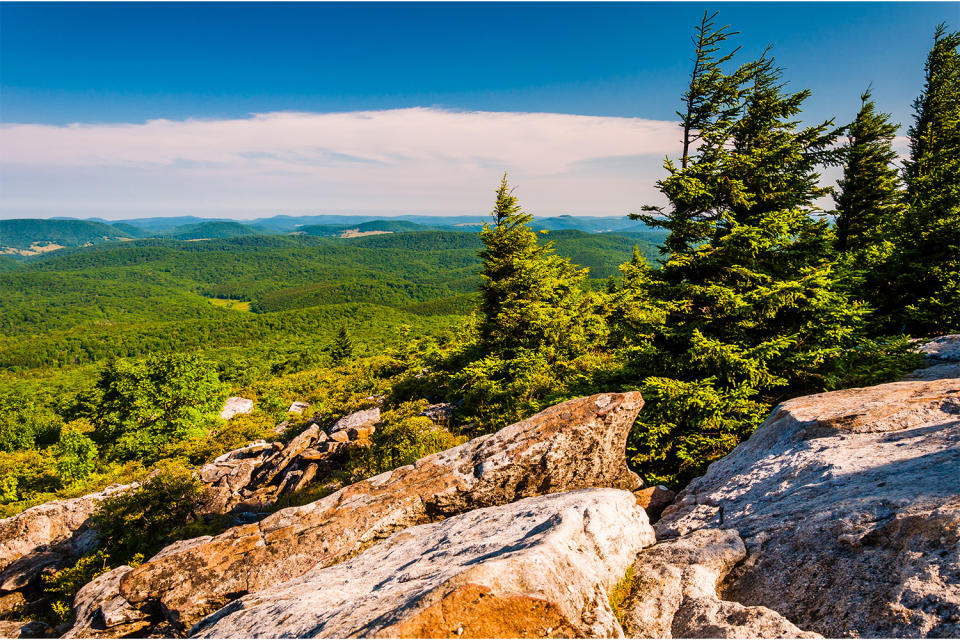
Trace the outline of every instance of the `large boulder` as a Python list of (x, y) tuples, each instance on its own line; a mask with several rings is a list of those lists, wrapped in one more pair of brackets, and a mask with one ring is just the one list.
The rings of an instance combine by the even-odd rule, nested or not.
[(434, 521), (479, 508), (510, 503), (526, 497), (598, 486), (635, 490), (642, 482), (626, 467), (624, 456), (626, 437), (643, 403), (639, 392), (603, 394), (568, 401), (490, 435), (480, 437), (452, 449), (422, 458), (415, 463), (349, 486), (309, 505), (284, 509), (254, 524), (236, 527), (220, 535), (175, 543), (122, 578), (119, 592), (138, 609), (160, 605), (170, 621), (184, 629), (234, 599), (297, 578), (313, 568), (334, 565), (402, 529)]
[(227, 399), (223, 408), (220, 414), (220, 419), (228, 420), (238, 415), (247, 414), (251, 413), (254, 408), (254, 404), (253, 400), (245, 398), (232, 396)]
[(717, 586), (747, 554), (742, 540), (734, 530), (704, 529), (680, 538), (658, 544), (642, 551), (631, 568), (626, 592), (619, 606), (621, 623), (628, 637), (645, 638), (812, 638), (820, 635), (802, 631), (779, 614), (765, 607), (747, 607), (741, 604), (721, 599), (716, 592)]
[(721, 599), (746, 606), (770, 608), (800, 628), (829, 636), (960, 637), (960, 379), (892, 383), (864, 389), (852, 389), (797, 398), (779, 406), (753, 436), (688, 486), (655, 526), (659, 539), (688, 540), (707, 531), (732, 530), (744, 541), (748, 555), (720, 583)]
[(480, 509), (436, 523), (413, 527), (398, 533), (351, 560), (329, 567), (312, 569), (300, 577), (244, 597), (199, 623), (192, 631), (193, 636), (218, 638), (301, 637), (531, 637), (623, 637), (609, 604), (608, 593), (640, 549), (654, 543), (653, 531), (631, 493), (613, 489), (589, 489), (526, 499), (507, 505)]
[(23, 588), (38, 577), (42, 570), (48, 567), (61, 565), (96, 547), (98, 543), (96, 531), (90, 527), (90, 519), (103, 499), (130, 489), (135, 485), (114, 485), (99, 492), (72, 499), (50, 501), (26, 510), (15, 516), (0, 520), (0, 595)]

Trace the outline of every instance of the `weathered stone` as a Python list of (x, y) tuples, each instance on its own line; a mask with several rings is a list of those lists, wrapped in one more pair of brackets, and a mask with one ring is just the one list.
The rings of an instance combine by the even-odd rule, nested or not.
[(356, 428), (367, 427), (376, 424), (381, 419), (381, 412), (379, 407), (374, 407), (369, 409), (354, 412), (340, 419), (330, 428), (329, 433), (331, 436), (340, 431)]
[(449, 450), (428, 456), (408, 466), (356, 483), (313, 503), (281, 510), (256, 524), (236, 527), (218, 536), (185, 541), (169, 547), (122, 579), (120, 592), (140, 609), (159, 600), (171, 620), (186, 627), (244, 593), (258, 591), (299, 576), (312, 568), (332, 565), (407, 527), (440, 519), (478, 508), (509, 503), (525, 497), (597, 486), (634, 490), (641, 484), (638, 477), (626, 468), (624, 454), (626, 436), (643, 402), (639, 393), (604, 394), (568, 401), (491, 435), (483, 436)]
[[(375, 433), (375, 426), (368, 426), (370, 427), (352, 428), (346, 431), (349, 440), (368, 439)], [(334, 438), (340, 432), (336, 432)]]
[(735, 529), (746, 543), (749, 556), (728, 575), (721, 587), (722, 598), (750, 606), (767, 606), (802, 628), (829, 636), (954, 637), (960, 635), (960, 424), (960, 379), (901, 382), (803, 397), (781, 404), (749, 439), (691, 483), (655, 526), (660, 538), (690, 535), (694, 530)]
[(240, 397), (229, 397), (226, 401), (223, 409), (220, 414), (220, 419), (228, 420), (238, 415), (251, 413), (254, 408), (254, 403), (252, 400)]
[(342, 430), (340, 431), (332, 432), (329, 437), (331, 442), (347, 442), (349, 439), (349, 434), (347, 430)]
[(435, 424), (445, 426), (451, 421), (454, 413), (454, 405), (450, 403), (438, 403), (429, 405), (424, 411), (420, 413), (420, 416), (429, 418)]
[(298, 456), (317, 442), (319, 435), (319, 425), (312, 424), (294, 438), (275, 456), (266, 461), (264, 465), (260, 467), (251, 480), (251, 484), (261, 487), (270, 483), (278, 476), (287, 469), (288, 465)]
[(50, 501), (26, 510), (15, 516), (0, 520), (0, 592), (17, 590), (25, 586), (35, 579), (44, 568), (57, 565), (95, 548), (98, 542), (96, 533), (89, 525), (89, 520), (102, 500), (117, 493), (131, 489), (134, 485), (114, 485), (99, 492), (72, 499)]
[(45, 623), (38, 621), (29, 622), (9, 621), (0, 621), (0, 638), (39, 638), (48, 637), (53, 635), (53, 630)]
[(73, 625), (62, 637), (69, 638), (88, 638), (125, 636), (146, 628), (150, 623), (147, 616), (132, 607), (118, 594), (120, 579), (132, 570), (130, 566), (121, 566), (96, 578), (84, 586), (77, 592), (73, 603), (76, 619)]
[(301, 401), (296, 401), (291, 404), (287, 411), (288, 413), (292, 413), (301, 414), (307, 409), (311, 406), (309, 403)]
[(663, 511), (673, 500), (677, 496), (675, 492), (662, 485), (643, 488), (635, 491), (638, 505), (645, 510), (651, 522), (656, 522), (660, 517)]
[(947, 362), (960, 362), (960, 334), (954, 334), (936, 338), (920, 347), (920, 351), (928, 360), (937, 360)]
[(803, 631), (777, 613), (764, 607), (746, 607), (738, 603), (720, 600), (716, 592), (717, 585), (746, 555), (744, 544), (735, 531), (712, 529), (698, 531), (686, 537), (657, 544), (642, 551), (633, 564), (630, 590), (620, 605), (620, 618), (627, 636), (641, 638), (814, 638), (820, 635)]
[(28, 603), (26, 598), (21, 592), (13, 592), (0, 595), (0, 617), (9, 615), (22, 610)]
[(315, 569), (298, 578), (241, 599), (198, 624), (192, 634), (201, 637), (490, 637), (623, 637), (610, 608), (607, 594), (639, 550), (655, 541), (645, 515), (628, 492), (612, 489), (588, 489), (527, 499), (508, 505), (476, 510), (433, 524), (417, 526), (398, 533), (353, 559), (331, 567)]

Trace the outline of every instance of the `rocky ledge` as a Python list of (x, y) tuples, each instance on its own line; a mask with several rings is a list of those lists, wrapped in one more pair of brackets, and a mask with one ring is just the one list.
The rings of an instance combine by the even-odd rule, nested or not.
[[(137, 568), (121, 567), (94, 580), (76, 594), (73, 636), (320, 637), (806, 637), (960, 637), (960, 378), (949, 375), (960, 362), (960, 337), (947, 337), (925, 346), (928, 367), (900, 382), (798, 398), (779, 405), (752, 436), (675, 497), (663, 487), (645, 487), (624, 465), (625, 438), (643, 402), (637, 393), (605, 394), (568, 401), (505, 429), (356, 484), (310, 504), (287, 509), (216, 536), (177, 542)], [(212, 486), (238, 476), (242, 483), (224, 486), (233, 495), (241, 485), (281, 486), (285, 472), (323, 437), (309, 429), (282, 450), (252, 449), (234, 452), (215, 464), (244, 468), (238, 475), (207, 473)], [(63, 546), (81, 527), (51, 527), (47, 547)], [(10, 541), (3, 548), (23, 559), (35, 552)], [(18, 531), (10, 522), (0, 522), (0, 530)]]
[[(316, 569), (333, 565), (358, 553), (398, 531), (481, 508), (512, 503), (523, 498), (592, 487), (608, 487), (634, 491), (642, 485), (639, 478), (625, 467), (624, 452), (627, 434), (643, 404), (639, 393), (604, 394), (568, 401), (490, 435), (480, 437), (449, 450), (420, 459), (414, 464), (356, 483), (308, 505), (284, 509), (253, 524), (235, 527), (216, 537), (205, 537), (174, 543), (142, 565), (125, 573), (117, 582), (117, 591), (99, 593), (113, 608), (118, 595), (135, 610), (152, 615), (163, 611), (164, 622), (183, 633), (200, 619), (244, 595), (273, 587)], [(73, 635), (116, 635), (104, 624), (102, 612), (91, 606), (89, 618), (79, 618)]]

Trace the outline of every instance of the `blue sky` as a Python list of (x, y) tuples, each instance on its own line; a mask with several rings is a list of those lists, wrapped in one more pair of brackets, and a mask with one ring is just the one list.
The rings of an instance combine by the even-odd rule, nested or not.
[[(687, 3), (1, 3), (0, 11), (0, 114), (6, 134), (17, 125), (47, 125), (16, 130), (18, 143), (47, 146), (51, 154), (80, 158), (72, 164), (8, 150), (0, 160), (0, 216), (49, 215), (71, 206), (79, 215), (194, 213), (248, 217), (273, 212), (473, 213), (487, 208), (490, 183), (471, 189), (460, 183), (443, 201), (418, 202), (415, 195), (442, 173), (443, 135), (451, 145), (475, 144), (429, 121), (431, 113), (459, 131), (485, 126), (476, 120), (455, 124), (446, 116), (456, 112), (541, 113), (599, 117), (572, 122), (517, 120), (515, 132), (503, 120), (487, 119), (509, 141), (530, 130), (542, 132), (526, 141), (543, 155), (554, 153), (565, 165), (538, 164), (529, 149), (512, 149), (505, 158), (486, 148), (458, 149), (477, 172), (464, 174), (461, 157), (447, 169), (483, 181), (505, 169), (529, 181), (533, 203), (545, 213), (613, 214), (653, 196), (652, 184), (669, 143), (636, 144), (633, 151), (605, 142), (586, 142), (582, 130), (566, 144), (585, 149), (583, 157), (549, 148), (549, 141), (579, 127), (659, 141), (649, 122), (672, 121), (689, 67), (691, 29), (706, 7), (721, 11), (719, 20), (739, 29), (744, 58), (759, 53), (769, 42), (793, 89), (811, 88), (804, 119), (852, 118), (862, 89), (872, 83), (877, 104), (905, 126), (922, 81), (922, 66), (935, 24), (945, 21), (960, 28), (959, 3)], [(344, 138), (342, 122), (319, 118), (286, 122), (280, 134), (278, 119), (253, 121), (250, 114), (280, 114), (375, 112), (376, 131), (360, 127), (334, 146), (327, 138)], [(419, 138), (434, 136), (425, 150), (411, 150), (412, 141), (401, 141), (393, 152), (387, 148), (405, 120), (379, 114), (408, 114), (423, 127)], [(183, 153), (158, 154), (156, 163), (117, 148), (160, 140), (166, 134)], [(317, 133), (308, 148), (271, 145), (269, 135), (295, 138), (297, 125)], [(224, 154), (215, 154), (216, 136), (195, 126), (197, 121), (234, 124), (248, 134), (221, 127)], [(618, 193), (589, 210), (589, 191), (603, 188)], [(142, 125), (157, 118), (182, 124), (160, 133)], [(389, 186), (422, 174), (425, 183), (406, 192)], [(556, 198), (547, 198), (549, 172), (566, 186)], [(238, 134), (266, 141), (230, 147), (228, 137)], [(227, 174), (225, 155), (244, 161), (243, 172)], [(368, 172), (369, 166), (403, 165), (405, 173)], [(303, 179), (323, 183), (323, 188), (307, 187), (291, 177), (297, 165)], [(81, 140), (67, 135), (73, 122), (90, 129)], [(510, 157), (526, 154), (534, 163), (511, 166)], [(351, 186), (343, 188), (345, 164), (352, 164)], [(249, 191), (253, 177), (263, 183), (255, 198)], [(269, 157), (285, 159), (283, 167), (263, 164)], [(110, 138), (122, 124), (125, 143)], [(569, 181), (582, 181), (582, 191), (573, 192)], [(157, 198), (173, 190), (183, 198)], [(413, 165), (396, 159), (417, 156)]]

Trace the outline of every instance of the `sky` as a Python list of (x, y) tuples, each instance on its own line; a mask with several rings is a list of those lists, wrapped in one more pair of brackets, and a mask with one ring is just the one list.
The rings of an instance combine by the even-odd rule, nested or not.
[(803, 120), (848, 122), (855, 115), (861, 91), (870, 85), (879, 107), (907, 128), (936, 23), (960, 27), (960, 3), (373, 3), (28, 3), (0, 2), (0, 218), (70, 216), (116, 219), (160, 215), (200, 215), (244, 219), (280, 214), (477, 214), (489, 211), (499, 175), (507, 171), (523, 206), (534, 215), (623, 215), (660, 199), (655, 187), (665, 155), (677, 155), (680, 139), (675, 115), (690, 68), (692, 28), (706, 9), (720, 11), (719, 24), (731, 23), (744, 61), (771, 45), (791, 90), (810, 89)]

